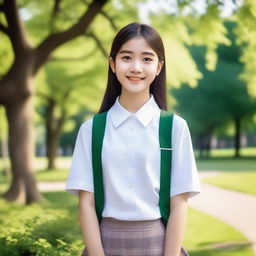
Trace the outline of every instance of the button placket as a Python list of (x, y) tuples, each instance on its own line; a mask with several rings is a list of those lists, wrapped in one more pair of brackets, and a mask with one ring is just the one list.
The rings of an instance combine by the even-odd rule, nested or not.
[(134, 163), (134, 150), (135, 133), (135, 129), (134, 124), (131, 124), (130, 128), (129, 126), (130, 135), (130, 139), (127, 145), (127, 146), (129, 150), (129, 154), (131, 158), (131, 167), (128, 171), (129, 175), (129, 186), (127, 186), (131, 189), (134, 188), (134, 177), (135, 171), (134, 173), (135, 168)]

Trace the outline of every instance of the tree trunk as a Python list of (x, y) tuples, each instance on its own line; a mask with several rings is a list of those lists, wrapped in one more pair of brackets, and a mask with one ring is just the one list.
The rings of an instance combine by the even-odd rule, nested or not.
[(33, 164), (31, 156), (35, 155), (34, 154), (33, 134), (32, 123), (32, 102), (31, 96), (26, 97), (21, 100), (16, 101), (11, 104), (6, 104), (6, 112), (8, 120), (9, 126), (9, 151), (11, 163), (12, 179), (11, 185), (9, 190), (2, 196), (8, 200), (28, 204), (32, 202), (41, 200), (42, 198), (38, 190), (36, 185), (36, 181), (33, 174)]
[(241, 121), (240, 123), (241, 119), (239, 118), (235, 118), (235, 158), (239, 158), (240, 156), (240, 145), (241, 129)]
[(61, 133), (64, 123), (66, 119), (66, 113), (64, 109), (62, 109), (61, 114), (62, 115), (58, 118), (54, 116), (54, 112), (57, 105), (57, 102), (53, 99), (48, 99), (48, 103), (46, 113), (46, 140), (47, 148), (48, 166), (48, 170), (57, 168), (56, 167), (55, 162), (55, 160), (58, 154), (58, 144)]
[(45, 121), (46, 123), (46, 145), (48, 162), (48, 166), (47, 168), (48, 170), (57, 168), (56, 167), (55, 164), (55, 159), (57, 155), (57, 143), (56, 139), (54, 135), (54, 110), (57, 103), (56, 102), (54, 99), (48, 98), (50, 99), (47, 99), (48, 104), (47, 104)]
[(47, 135), (47, 152), (48, 164), (47, 169), (50, 170), (52, 169), (56, 169), (56, 164), (55, 160), (58, 154), (58, 139), (60, 139), (56, 136), (51, 136), (53, 135), (49, 130), (49, 133)]

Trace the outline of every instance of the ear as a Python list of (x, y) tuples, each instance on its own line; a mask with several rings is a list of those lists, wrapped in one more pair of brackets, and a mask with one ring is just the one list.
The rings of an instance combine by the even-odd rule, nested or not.
[(109, 57), (109, 63), (113, 73), (115, 73), (115, 63), (112, 57)]
[(162, 67), (164, 63), (163, 59), (161, 62), (160, 60), (158, 64), (156, 76), (158, 76), (161, 71)]

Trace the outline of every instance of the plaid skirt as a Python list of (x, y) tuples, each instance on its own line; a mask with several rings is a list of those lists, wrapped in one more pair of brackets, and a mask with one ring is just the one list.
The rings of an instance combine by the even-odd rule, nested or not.
[[(100, 227), (101, 238), (105, 256), (164, 256), (165, 232), (165, 228), (160, 219), (145, 221), (124, 221), (118, 220), (111, 218), (102, 218), (101, 222)], [(180, 256), (188, 256), (187, 252), (182, 248)], [(81, 256), (89, 256), (88, 252), (85, 247)]]

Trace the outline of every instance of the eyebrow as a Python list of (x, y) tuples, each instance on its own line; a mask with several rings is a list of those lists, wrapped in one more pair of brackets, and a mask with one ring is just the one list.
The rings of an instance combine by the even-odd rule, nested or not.
[[(128, 53), (129, 54), (133, 54), (134, 52), (127, 50), (123, 50), (119, 52), (119, 54)], [(152, 52), (145, 51), (147, 52), (142, 52), (142, 55), (146, 55), (157, 56)]]

